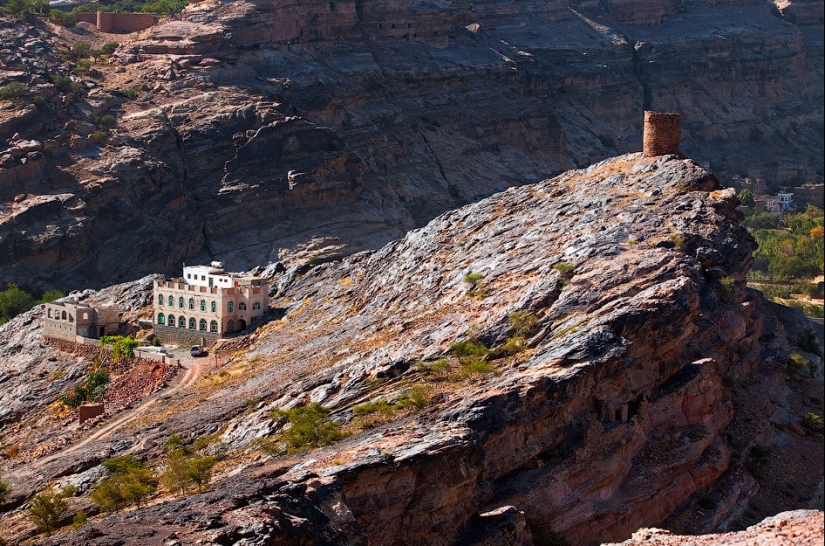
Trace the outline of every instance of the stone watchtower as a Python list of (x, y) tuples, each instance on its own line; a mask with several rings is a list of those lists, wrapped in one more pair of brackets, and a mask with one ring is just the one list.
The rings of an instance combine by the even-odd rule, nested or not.
[(644, 116), (643, 151), (643, 157), (654, 157), (662, 155), (678, 154), (681, 135), (681, 123), (680, 114), (645, 111)]

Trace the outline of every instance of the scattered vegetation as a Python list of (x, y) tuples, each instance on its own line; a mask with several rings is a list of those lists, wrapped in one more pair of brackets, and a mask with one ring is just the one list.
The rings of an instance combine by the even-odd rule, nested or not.
[(469, 296), (475, 299), (483, 299), (488, 295), (486, 283), (485, 283), (483, 274), (476, 272), (470, 272), (464, 276), (463, 281), (468, 287), (468, 296)]
[(72, 522), (72, 529), (76, 530), (82, 527), (87, 523), (88, 519), (85, 511), (81, 510), (74, 514)]
[(421, 361), (416, 362), (415, 366), (429, 377), (440, 380), (444, 380), (448, 378), (452, 370), (452, 366), (446, 358), (441, 358), (432, 363)]
[(140, 342), (136, 341), (132, 335), (124, 336), (117, 335), (115, 336), (104, 336), (100, 337), (100, 345), (111, 349), (114, 362), (119, 362), (124, 358), (130, 358), (134, 356), (134, 349), (140, 345)]
[(161, 477), (162, 481), (167, 488), (173, 491), (177, 491), (182, 494), (186, 494), (190, 488), (194, 486), (198, 492), (202, 492), (211, 480), (213, 469), (217, 461), (213, 456), (194, 456), (189, 454), (184, 450), (174, 449), (167, 455), (166, 468)]
[(346, 433), (341, 431), (340, 424), (329, 419), (330, 410), (316, 402), (305, 406), (300, 406), (287, 410), (275, 409), (270, 414), (271, 418), (286, 428), (274, 441), (284, 445), (280, 448), (273, 445), (271, 452), (292, 452), (329, 445), (346, 437)]
[(777, 217), (769, 213), (751, 212), (743, 223), (753, 235), (759, 245), (754, 254), (754, 262), (750, 273), (755, 277), (767, 277), (789, 280), (809, 278), (823, 273), (825, 257), (823, 250), (823, 239), (825, 234), (823, 210), (810, 204), (802, 213), (787, 213)]
[(36, 305), (50, 302), (65, 296), (64, 293), (58, 290), (46, 290), (38, 300), (32, 294), (21, 289), (14, 283), (8, 283), (3, 291), (0, 291), (0, 325), (10, 320), (16, 316), (31, 309)]
[(7, 482), (0, 480), (0, 505), (2, 505), (7, 499), (11, 492), (11, 486)]
[(815, 374), (816, 370), (816, 364), (800, 355), (797, 353), (792, 353), (786, 362), (785, 372), (788, 378), (793, 381), (800, 381), (805, 376), (811, 376)]
[(144, 463), (136, 459), (131, 455), (125, 455), (106, 460), (101, 465), (114, 474), (95, 485), (89, 498), (105, 512), (117, 512), (131, 505), (141, 505), (145, 498), (155, 491), (157, 487), (157, 481), (153, 472), (145, 467)]
[(29, 510), (29, 515), (32, 522), (40, 533), (44, 533), (50, 537), (60, 526), (60, 521), (68, 506), (65, 499), (73, 494), (75, 491), (64, 489), (63, 491), (57, 492), (50, 488), (34, 496), (30, 503)]
[(22, 101), (30, 98), (30, 93), (26, 85), (17, 81), (13, 81), (0, 88), (0, 101)]
[(553, 265), (553, 269), (559, 271), (564, 287), (571, 281), (574, 275), (575, 271), (575, 265), (565, 262), (560, 262)]
[(84, 384), (76, 388), (73, 392), (63, 395), (61, 398), (62, 403), (73, 410), (85, 402), (94, 402), (100, 400), (105, 393), (110, 379), (109, 373), (104, 369), (96, 369), (89, 372)]
[(817, 432), (822, 432), (825, 425), (823, 421), (823, 417), (817, 414), (812, 412), (808, 412), (802, 418), (800, 422), (806, 428), (812, 431)]
[(672, 246), (678, 250), (684, 250), (686, 241), (685, 242), (685, 238), (677, 234), (670, 234), (668, 237), (668, 241), (674, 245)]
[(449, 352), (453, 355), (459, 357), (472, 357), (485, 356), (489, 353), (489, 349), (476, 339), (470, 339), (468, 340), (460, 341), (453, 344), (450, 348)]

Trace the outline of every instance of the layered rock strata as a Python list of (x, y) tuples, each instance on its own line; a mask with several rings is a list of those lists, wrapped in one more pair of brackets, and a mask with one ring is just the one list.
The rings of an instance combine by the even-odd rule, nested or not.
[[(114, 516), (58, 538), (62, 545), (126, 540), (141, 545), (170, 537), (191, 542), (291, 544), (304, 540), (320, 544), (542, 544), (559, 536), (583, 545), (628, 539), (634, 531), (687, 513), (694, 532), (718, 528), (723, 520), (737, 521), (768, 478), (749, 471), (757, 445), (774, 451), (768, 460), (804, 453), (793, 496), (777, 498), (777, 511), (804, 506), (817, 492), (823, 459), (821, 436), (797, 434), (804, 411), (823, 411), (811, 401), (822, 376), (785, 380), (785, 360), (792, 351), (821, 366), (821, 358), (797, 347), (807, 335), (804, 317), (777, 317), (761, 297), (743, 286), (755, 243), (739, 223), (736, 196), (692, 161), (673, 156), (650, 158), (631, 153), (538, 184), (515, 188), (444, 215), (382, 249), (312, 268), (301, 277), (290, 272), (273, 304), (280, 317), (221, 350), (233, 355), (222, 370), (180, 394), (146, 424), (75, 451), (70, 462), (56, 454), (42, 464), (11, 465), (2, 470), (20, 502), (43, 486), (48, 476), (93, 468), (102, 458), (127, 452), (158, 465), (167, 436), (184, 431), (189, 439), (218, 432), (229, 461), (210, 491)], [(307, 453), (254, 461), (259, 440), (279, 432), (270, 410), (319, 401), (355, 434), (333, 445)], [(428, 392), (426, 408), (398, 413), (388, 421), (365, 427), (353, 408), (367, 401), (397, 402), (415, 385)], [(489, 348), (486, 371), (467, 372), (452, 346), (471, 339)], [(718, 509), (693, 521), (690, 508), (707, 495)], [(512, 317), (535, 317), (518, 342)], [(743, 405), (749, 395), (765, 406)]]

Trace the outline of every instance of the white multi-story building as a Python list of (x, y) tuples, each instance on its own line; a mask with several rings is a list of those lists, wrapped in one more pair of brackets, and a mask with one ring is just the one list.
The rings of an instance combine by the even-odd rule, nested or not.
[(268, 285), (264, 278), (224, 272), (222, 262), (213, 262), (208, 266), (183, 266), (183, 277), (172, 279), (159, 279), (154, 282), (154, 317), (155, 333), (162, 341), (170, 343), (203, 343), (215, 340), (223, 334), (244, 330), (259, 323), (268, 308)]
[(777, 195), (779, 202), (780, 212), (796, 211), (796, 207), (793, 201), (793, 193), (787, 193), (779, 192)]

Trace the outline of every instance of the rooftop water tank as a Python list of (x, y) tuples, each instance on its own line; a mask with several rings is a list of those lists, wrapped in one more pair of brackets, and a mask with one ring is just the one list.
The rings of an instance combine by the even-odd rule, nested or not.
[(222, 269), (223, 267), (223, 262), (219, 261), (212, 261), (211, 263), (211, 267), (217, 269)]

